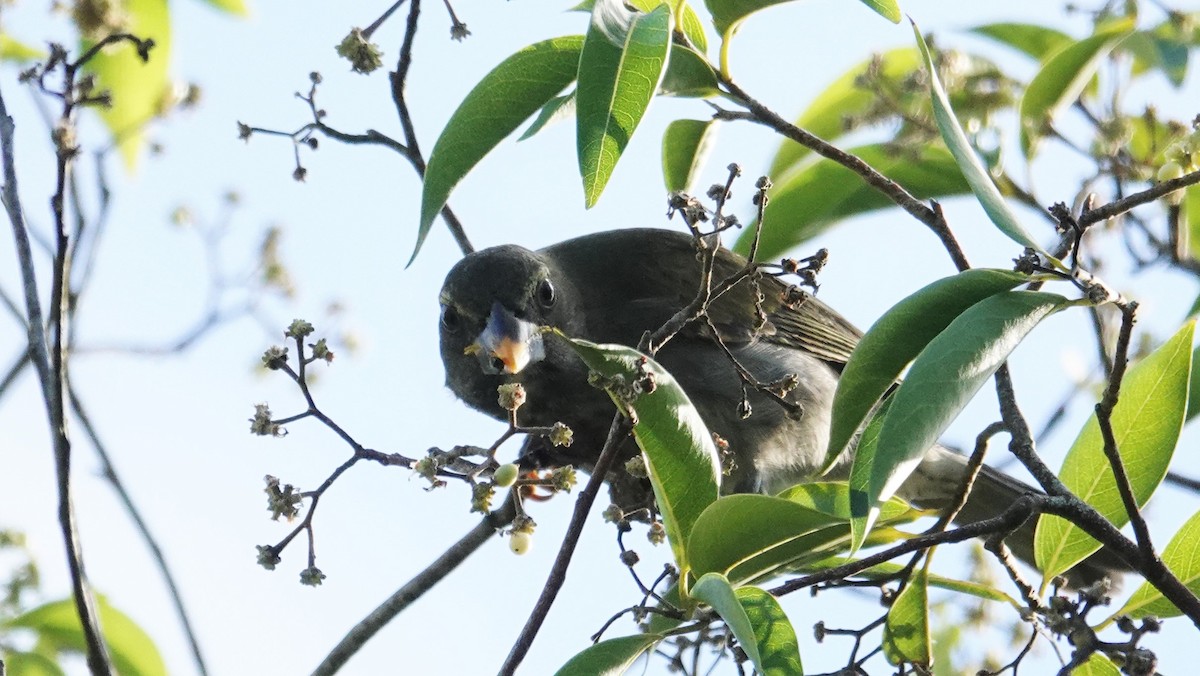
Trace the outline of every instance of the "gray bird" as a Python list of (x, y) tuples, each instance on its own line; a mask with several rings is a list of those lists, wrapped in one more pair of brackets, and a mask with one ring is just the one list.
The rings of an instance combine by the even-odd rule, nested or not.
[[(579, 237), (534, 252), (511, 244), (468, 254), (450, 270), (441, 291), (440, 339), (447, 386), (471, 407), (502, 420), (508, 417), (497, 401), (497, 386), (520, 381), (529, 395), (517, 418), (522, 425), (547, 426), (563, 421), (574, 430), (574, 444), (562, 449), (531, 437), (522, 456), (528, 462), (556, 465), (569, 463), (590, 470), (604, 443), (615, 408), (606, 394), (588, 384), (586, 366), (562, 340), (544, 337), (538, 326), (553, 326), (572, 337), (636, 347), (645, 332), (656, 329), (696, 297), (701, 270), (694, 239), (685, 233), (656, 229), (626, 229)], [(723, 491), (774, 493), (801, 482), (816, 480), (827, 449), (834, 391), (841, 371), (862, 334), (844, 318), (811, 295), (768, 275), (760, 278), (761, 301), (747, 279), (723, 294), (710, 307), (711, 324), (694, 321), (659, 351), (655, 358), (676, 378), (711, 431), (727, 441), (735, 466), (723, 482)], [(934, 445), (897, 494), (922, 509), (943, 509), (953, 499), (966, 469), (965, 456)], [(1038, 490), (985, 466), (956, 522), (967, 523), (994, 516), (1020, 495)], [(794, 386), (781, 401), (752, 387), (747, 390), (750, 415), (745, 416), (742, 379), (716, 339), (718, 335), (735, 359), (762, 384), (789, 379)], [(1071, 570), (1070, 581), (1081, 585), (1125, 567), (1117, 557), (1103, 550)], [(648, 499), (649, 491), (618, 469), (609, 478), (615, 502), (629, 509)], [(1005, 541), (1018, 557), (1032, 563), (1034, 523), (1032, 519)], [(712, 277), (716, 284), (743, 269), (746, 259), (720, 248)], [(824, 478), (845, 479), (849, 471), (849, 453)], [(628, 458), (639, 452), (632, 438), (620, 450)]]

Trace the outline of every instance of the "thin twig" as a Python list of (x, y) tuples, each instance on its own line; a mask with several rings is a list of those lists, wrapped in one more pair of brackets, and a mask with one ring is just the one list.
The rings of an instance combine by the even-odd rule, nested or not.
[(1200, 183), (1200, 169), (1175, 179), (1158, 183), (1145, 190), (1088, 211), (1079, 217), (1079, 223), (1084, 227), (1119, 215), (1143, 204), (1150, 203), (1170, 193), (1183, 188)]
[(373, 611), (357, 623), (336, 645), (313, 672), (313, 676), (329, 676), (335, 673), (377, 633), (394, 618), (452, 572), (469, 556), (496, 535), (496, 531), (510, 523), (516, 514), (512, 498), (499, 509), (485, 516), (476, 526), (439, 556), (436, 560), (406, 583)]
[(588, 515), (611, 466), (615, 461), (620, 447), (628, 434), (629, 422), (619, 411), (614, 416), (606, 441), (585, 487), (577, 498), (567, 530), (549, 575), (535, 606), (498, 673), (502, 676), (512, 676), (529, 650), (559, 591), (565, 582), (567, 569), (570, 564)]

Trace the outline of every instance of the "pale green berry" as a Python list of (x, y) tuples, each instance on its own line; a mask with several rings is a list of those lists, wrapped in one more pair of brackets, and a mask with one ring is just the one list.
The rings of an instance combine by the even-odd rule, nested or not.
[(508, 463), (502, 465), (496, 469), (493, 475), (493, 481), (495, 485), (502, 488), (506, 488), (512, 486), (518, 478), (519, 472), (519, 467), (513, 463)]
[(523, 555), (530, 551), (532, 544), (532, 534), (522, 531), (512, 532), (509, 538), (509, 545), (512, 552), (517, 555)]

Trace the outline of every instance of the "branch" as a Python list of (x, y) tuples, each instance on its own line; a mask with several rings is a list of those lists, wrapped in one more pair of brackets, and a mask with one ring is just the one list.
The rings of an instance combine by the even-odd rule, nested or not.
[(558, 593), (565, 582), (566, 573), (591, 508), (608, 473), (617, 456), (619, 447), (628, 434), (629, 421), (618, 411), (614, 416), (605, 444), (593, 468), (587, 484), (576, 500), (568, 528), (547, 580), (531, 614), (498, 673), (502, 676), (512, 676), (530, 648)]
[(426, 568), (415, 576), (351, 629), (316, 668), (312, 676), (329, 676), (335, 673), (368, 641), (390, 621), (458, 567), (466, 558), (493, 537), (498, 529), (502, 528), (512, 521), (516, 513), (514, 502), (507, 499), (503, 507), (487, 515), (484, 519)]
[(1082, 214), (1078, 220), (1081, 226), (1087, 226), (1119, 215), (1139, 206), (1156, 200), (1170, 193), (1183, 188), (1200, 183), (1200, 171), (1195, 171), (1178, 178), (1158, 183), (1144, 191), (1133, 194)]

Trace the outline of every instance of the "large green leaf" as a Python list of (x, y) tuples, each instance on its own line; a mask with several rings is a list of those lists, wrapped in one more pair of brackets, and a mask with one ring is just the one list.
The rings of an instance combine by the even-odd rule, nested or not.
[(537, 43), (524, 48), (506, 59), (484, 77), (470, 92), (452, 115), (435, 144), (430, 156), (424, 179), (419, 227), (412, 258), (419, 252), (433, 222), (457, 184), (480, 160), (527, 119), (548, 103), (575, 79), (583, 41), (582, 36), (566, 36)]
[(662, 640), (663, 636), (656, 634), (641, 634), (637, 635), (605, 640), (587, 648), (574, 656), (556, 672), (556, 676), (621, 676), (640, 657)]
[(664, 133), (662, 148), (662, 163), (666, 187), (669, 192), (690, 190), (706, 160), (712, 145), (717, 123), (713, 120), (698, 120), (680, 119), (670, 123)]
[(930, 284), (896, 304), (868, 330), (856, 347), (843, 371), (834, 396), (830, 439), (823, 470), (828, 470), (841, 455), (879, 400), (895, 383), (906, 366), (961, 313), (985, 298), (1031, 280), (1028, 276), (1011, 271), (994, 269), (972, 269)]
[(670, 7), (664, 4), (647, 14), (631, 12), (618, 0), (597, 0), (579, 63), (577, 94), (577, 148), (586, 206), (590, 208), (596, 203), (655, 93), (665, 70), (671, 38), (672, 18)]
[[(1197, 512), (1181, 527), (1168, 544), (1162, 554), (1162, 562), (1195, 594), (1200, 594), (1200, 512)], [(1150, 582), (1143, 582), (1114, 616), (1146, 617), (1151, 616), (1166, 618), (1182, 615), (1180, 609), (1170, 602)]]
[(750, 622), (760, 658), (759, 673), (765, 676), (801, 676), (803, 672), (796, 633), (778, 601), (768, 592), (760, 588), (747, 586), (735, 589), (736, 598)]
[[(845, 118), (864, 112), (877, 102), (878, 95), (860, 84), (863, 74), (874, 67), (875, 58), (860, 63), (850, 69), (814, 98), (796, 122), (797, 126), (826, 141), (833, 141), (845, 132)], [(921, 67), (918, 50), (910, 48), (899, 48), (888, 51), (877, 57), (882, 76), (889, 80), (897, 80)], [(799, 161), (813, 153), (810, 149), (789, 139), (784, 139), (773, 160), (768, 174), (777, 185), (782, 184)]]
[[(720, 458), (709, 431), (685, 393), (672, 376), (654, 361), (631, 348), (617, 345), (600, 345), (572, 338), (569, 343), (588, 367), (613, 384), (608, 390), (617, 406), (636, 415), (633, 433), (644, 455), (658, 506), (679, 569), (685, 576), (691, 567), (687, 552), (687, 542), (693, 527), (703, 511), (718, 498), (721, 473)], [(655, 384), (651, 390), (628, 400), (629, 395), (620, 391), (648, 379)]]
[[(126, 167), (131, 170), (135, 167), (144, 139), (144, 127), (160, 114), (169, 86), (168, 73), (171, 51), (170, 18), (166, 0), (127, 0), (123, 5), (130, 18), (128, 32), (142, 39), (152, 39), (156, 45), (149, 52), (149, 60), (144, 62), (130, 43), (122, 42), (107, 48), (86, 64), (85, 68), (96, 76), (97, 90), (110, 90), (113, 104), (109, 107), (96, 107), (97, 112), (109, 130), (124, 160)], [(81, 47), (85, 50), (94, 45), (94, 41), (84, 40)]]
[(865, 516), (867, 530), (875, 516), (878, 502), (891, 497), (962, 409), (1022, 340), (1042, 319), (1066, 306), (1070, 302), (1061, 296), (1042, 292), (1009, 291), (995, 294), (977, 303), (955, 318), (917, 357), (905, 379), (892, 396), (890, 405), (869, 470), (856, 471), (865, 461), (861, 454), (856, 454), (851, 478), (852, 508), (855, 516)]
[[(728, 41), (741, 22), (750, 15), (765, 8), (785, 2), (790, 0), (705, 0), (705, 4), (711, 14), (714, 26), (724, 41)], [(895, 0), (859, 0), (874, 11), (893, 23), (898, 23), (901, 16), (899, 5)]]
[[(1130, 367), (1122, 383), (1119, 401), (1112, 414), (1112, 429), (1137, 505), (1144, 505), (1165, 476), (1182, 428), (1187, 403), (1189, 374), (1192, 367), (1192, 345), (1194, 322), (1188, 322), (1177, 334), (1144, 359)], [(1065, 459), (1059, 477), (1069, 489), (1117, 527), (1128, 523), (1129, 517), (1119, 494), (1111, 467), (1103, 450), (1103, 439), (1094, 413), (1080, 432)], [(1100, 548), (1099, 543), (1069, 521), (1053, 515), (1043, 515), (1038, 523), (1035, 539), (1035, 555), (1038, 566), (1048, 580), (1065, 571)]]
[(734, 589), (725, 577), (717, 573), (706, 573), (693, 586), (693, 595), (713, 608), (723, 619), (758, 672), (766, 676), (795, 676), (803, 674), (795, 632), (776, 600), (763, 590), (755, 588)]
[[(710, 505), (696, 522), (688, 542), (689, 558), (695, 574), (720, 572), (736, 583), (766, 578), (785, 569), (795, 568), (848, 549), (850, 544), (848, 522), (850, 518), (848, 487), (843, 483), (800, 484), (775, 497), (751, 494), (727, 496)], [(923, 514), (898, 500), (890, 500), (882, 506), (879, 522), (883, 524), (892, 524), (915, 520)]]
[[(98, 596), (96, 602), (100, 623), (114, 666), (124, 676), (157, 676), (167, 674), (165, 665), (153, 641), (133, 620)], [(83, 652), (87, 649), (82, 628), (73, 599), (66, 599), (45, 604), (4, 622), (3, 627), (27, 629), (36, 633), (40, 644), (51, 646), (55, 651)]]
[(991, 38), (1018, 50), (1038, 61), (1042, 61), (1072, 43), (1073, 39), (1067, 34), (1052, 28), (1035, 24), (1023, 23), (1002, 22), (983, 25), (970, 29), (974, 32)]
[(907, 663), (928, 666), (931, 662), (931, 649), (928, 612), (928, 582), (926, 570), (922, 568), (914, 573), (889, 609), (884, 627), (882, 647), (885, 655), (891, 664), (896, 665)]
[(1060, 112), (1075, 101), (1084, 90), (1102, 61), (1117, 44), (1132, 31), (1133, 22), (1132, 18), (1111, 25), (1098, 31), (1093, 35), (1059, 51), (1047, 60), (1026, 88), (1020, 107), (1021, 129), (1021, 147), (1027, 158), (1032, 158), (1036, 152), (1038, 140), (1045, 135), (1045, 130)]
[(522, 141), (529, 139), (547, 127), (574, 116), (575, 112), (575, 96), (573, 91), (566, 94), (554, 97), (541, 108), (533, 121), (517, 140)]
[[(774, 258), (800, 243), (815, 237), (842, 219), (870, 211), (895, 207), (895, 203), (877, 190), (863, 182), (862, 178), (847, 168), (831, 160), (820, 158), (792, 169), (787, 179), (774, 187), (764, 215), (759, 252), (759, 260)], [(926, 145), (915, 151), (899, 151), (885, 144), (874, 144), (848, 149), (850, 153), (860, 158), (919, 198), (928, 199), (966, 194), (971, 190), (953, 158), (941, 145)], [(746, 229), (735, 245), (735, 251), (746, 254), (753, 239), (752, 229)]]
[(1010, 209), (971, 145), (957, 120), (935, 69), (932, 55), (915, 22), (913, 28), (929, 77), (933, 109), (936, 122), (943, 139), (988, 217), (1003, 233), (1021, 245), (1035, 250), (1050, 259), (1049, 255), (1026, 232)]

